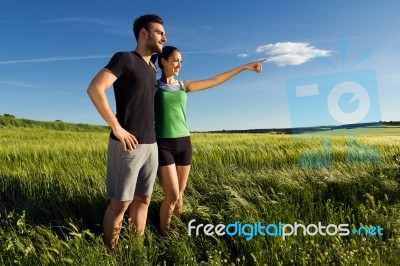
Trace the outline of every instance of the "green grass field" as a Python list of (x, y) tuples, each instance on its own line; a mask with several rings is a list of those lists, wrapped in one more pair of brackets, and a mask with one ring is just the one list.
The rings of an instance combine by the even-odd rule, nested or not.
[[(106, 150), (109, 133), (107, 127), (39, 122), (0, 117), (0, 265), (400, 265), (400, 128), (388, 127), (380, 129), (379, 133), (367, 134), (353, 132), (351, 137), (340, 136), (337, 132), (331, 136), (315, 133), (301, 136), (262, 134), (223, 134), (197, 133), (192, 135), (194, 155), (192, 170), (185, 195), (184, 211), (181, 219), (173, 219), (173, 229), (170, 237), (162, 238), (158, 232), (158, 213), (163, 195), (161, 187), (156, 183), (148, 219), (148, 225), (144, 240), (135, 239), (130, 236), (128, 222), (124, 222), (118, 249), (115, 253), (109, 253), (102, 242), (102, 219), (108, 200), (105, 192)], [(194, 219), (199, 224), (228, 224), (236, 222), (244, 224), (264, 223), (305, 224), (349, 224), (350, 230), (362, 226), (381, 226), (383, 235), (315, 235), (279, 237), (257, 235), (247, 242), (246, 236), (188, 235), (188, 222)]]

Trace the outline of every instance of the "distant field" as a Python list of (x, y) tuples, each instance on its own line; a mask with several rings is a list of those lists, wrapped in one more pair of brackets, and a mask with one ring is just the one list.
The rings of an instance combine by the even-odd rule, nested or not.
[[(105, 194), (106, 149), (109, 132), (107, 128), (85, 125), (6, 120), (0, 117), (0, 265), (378, 265), (399, 265), (400, 247), (400, 127), (384, 127), (379, 133), (370, 131), (336, 131), (327, 143), (326, 136), (315, 133), (301, 136), (266, 134), (236, 134), (196, 133), (192, 135), (194, 155), (192, 170), (185, 195), (184, 211), (181, 219), (174, 219), (172, 234), (165, 238), (160, 237), (158, 231), (158, 212), (163, 196), (162, 188), (156, 183), (153, 199), (149, 209), (148, 226), (144, 241), (131, 238), (127, 221), (123, 225), (119, 247), (115, 254), (110, 254), (102, 242), (101, 220), (109, 199)], [(292, 235), (283, 240), (281, 236), (256, 235), (250, 240), (246, 240), (250, 227), (240, 236), (188, 235), (188, 223), (195, 218), (195, 224), (262, 224), (314, 224), (331, 225), (348, 224), (349, 229), (360, 229), (360, 235), (353, 233), (343, 236), (337, 233), (333, 235)], [(372, 231), (361, 230), (363, 225), (371, 229), (383, 228), (383, 235), (372, 235)]]
[(322, 134), (337, 136), (400, 136), (400, 126), (390, 126), (384, 125), (386, 126), (376, 127), (369, 127), (350, 129), (335, 129), (326, 131), (307, 133), (305, 134), (311, 134), (315, 135)]

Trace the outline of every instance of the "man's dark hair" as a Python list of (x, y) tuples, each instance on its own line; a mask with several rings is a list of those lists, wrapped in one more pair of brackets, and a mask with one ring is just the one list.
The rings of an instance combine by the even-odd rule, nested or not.
[(133, 26), (133, 31), (136, 39), (138, 42), (139, 37), (139, 33), (142, 28), (149, 30), (151, 22), (152, 23), (158, 23), (162, 25), (163, 25), (163, 20), (158, 15), (154, 14), (149, 14), (141, 16), (135, 20)]

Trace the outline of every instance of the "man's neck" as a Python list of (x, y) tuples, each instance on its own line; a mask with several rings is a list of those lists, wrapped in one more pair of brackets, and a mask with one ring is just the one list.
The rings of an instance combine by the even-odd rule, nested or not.
[(142, 49), (138, 47), (135, 49), (135, 53), (136, 52), (148, 63), (149, 63), (152, 53), (147, 49)]

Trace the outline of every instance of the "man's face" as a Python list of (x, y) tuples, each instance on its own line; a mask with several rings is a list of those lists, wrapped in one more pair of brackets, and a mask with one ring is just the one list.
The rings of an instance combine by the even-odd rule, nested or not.
[(147, 48), (153, 53), (161, 53), (163, 48), (163, 44), (167, 41), (164, 29), (162, 24), (156, 23), (151, 23), (149, 29), (150, 30), (146, 30), (147, 34), (146, 43), (147, 41)]

